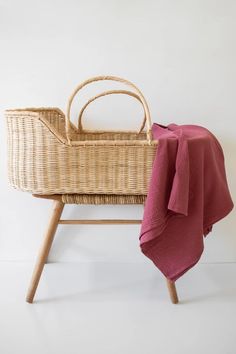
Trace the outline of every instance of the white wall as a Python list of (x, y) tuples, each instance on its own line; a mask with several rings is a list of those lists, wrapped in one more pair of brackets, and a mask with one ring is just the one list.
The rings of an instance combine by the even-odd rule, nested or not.
[[(91, 76), (103, 74), (122, 76), (136, 83), (143, 91), (150, 105), (153, 121), (165, 124), (173, 122), (180, 124), (198, 124), (206, 127), (216, 134), (224, 149), (229, 184), (234, 200), (236, 195), (236, 160), (235, 156), (236, 140), (235, 118), (236, 46), (235, 34), (236, 30), (235, 16), (236, 2), (232, 0), (103, 0), (32, 1), (0, 0), (0, 86), (1, 118), (0, 123), (1, 143), (0, 166), (0, 260), (33, 260), (41, 240), (52, 202), (32, 198), (30, 194), (18, 192), (8, 187), (6, 160), (6, 129), (3, 112), (6, 108), (33, 106), (57, 106), (65, 110), (67, 98), (77, 84)], [(64, 226), (60, 226), (51, 255), (51, 260), (78, 261), (110, 260), (121, 261), (147, 261), (138, 248), (139, 226)], [(96, 128), (105, 127), (138, 128), (142, 114), (140, 108), (133, 100), (119, 97), (103, 99), (88, 110), (86, 123)], [(235, 211), (213, 227), (213, 231), (206, 239), (202, 262), (236, 262)], [(138, 206), (114, 207), (66, 206), (65, 216), (73, 218), (80, 217), (97, 218), (116, 217), (142, 217), (142, 208)]]

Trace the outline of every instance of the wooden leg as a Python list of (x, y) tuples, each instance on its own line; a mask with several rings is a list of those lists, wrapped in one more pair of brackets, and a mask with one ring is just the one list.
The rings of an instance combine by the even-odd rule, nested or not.
[(32, 303), (34, 298), (35, 293), (37, 289), (38, 284), (46, 261), (52, 244), (57, 227), (65, 204), (58, 200), (55, 200), (54, 203), (52, 215), (50, 219), (48, 227), (39, 253), (38, 256), (32, 276), (30, 284), (27, 295), (26, 300), (28, 303)]
[(177, 304), (179, 302), (177, 293), (175, 285), (175, 282), (173, 282), (170, 280), (166, 278), (167, 285), (171, 301), (173, 304)]

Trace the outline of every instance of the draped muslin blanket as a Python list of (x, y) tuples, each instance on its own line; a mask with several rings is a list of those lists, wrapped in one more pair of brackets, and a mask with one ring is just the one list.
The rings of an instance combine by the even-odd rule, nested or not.
[(140, 237), (140, 246), (143, 253), (150, 258), (163, 274), (172, 281), (176, 280), (197, 263), (201, 256), (204, 248), (204, 238), (212, 229), (212, 225), (227, 215), (233, 209), (233, 203), (228, 188), (225, 171), (223, 151), (215, 136), (205, 128), (193, 125), (180, 125), (172, 124), (165, 126), (154, 123), (152, 127), (153, 137), (159, 141), (156, 155), (154, 160), (151, 178), (145, 205)]

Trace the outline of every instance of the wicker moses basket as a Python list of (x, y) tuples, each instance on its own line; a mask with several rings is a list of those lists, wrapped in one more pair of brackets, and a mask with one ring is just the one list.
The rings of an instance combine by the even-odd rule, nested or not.
[[(148, 187), (154, 157), (158, 142), (152, 140), (150, 112), (147, 103), (142, 93), (133, 83), (121, 78), (110, 76), (100, 76), (86, 80), (75, 89), (68, 101), (66, 116), (59, 108), (32, 108), (7, 110), (6, 114), (8, 130), (8, 164), (9, 178), (11, 185), (18, 189), (36, 194), (88, 194), (119, 195), (147, 195)], [(144, 112), (144, 119), (141, 128), (138, 132), (128, 131), (91, 131), (83, 129), (82, 120), (83, 112), (90, 103), (100, 97), (112, 94), (125, 94), (133, 97), (141, 102)], [(120, 90), (114, 90), (106, 91), (90, 99), (83, 107), (79, 115), (78, 128), (70, 122), (70, 113), (73, 100), (78, 92), (86, 85), (101, 80), (109, 80), (121, 82), (131, 87), (134, 91)], [(147, 128), (146, 132), (142, 132), (146, 122)]]
[[(148, 190), (154, 157), (156, 152), (158, 142), (152, 139), (151, 124), (149, 109), (146, 101), (140, 90), (132, 82), (113, 76), (99, 76), (87, 80), (78, 86), (69, 98), (66, 115), (59, 108), (32, 108), (7, 110), (6, 114), (8, 130), (8, 164), (9, 178), (11, 185), (18, 189), (33, 193), (35, 197), (50, 199), (54, 201), (52, 212), (38, 256), (31, 279), (26, 298), (27, 302), (32, 303), (57, 229), (58, 224), (98, 224), (140, 224), (142, 220), (112, 219), (93, 219), (63, 220), (61, 217), (65, 204), (144, 204)], [(99, 98), (111, 94), (125, 94), (133, 97), (142, 103), (144, 114), (144, 119), (139, 131), (98, 131), (84, 130), (82, 123), (82, 116), (84, 111), (90, 103)], [(78, 129), (70, 120), (71, 105), (77, 93), (86, 85), (100, 80), (109, 80), (121, 82), (131, 87), (133, 91), (123, 90), (112, 90), (103, 92), (93, 97), (82, 107), (78, 120)], [(178, 303), (178, 298), (174, 282), (166, 279), (168, 289), (172, 303)], [(147, 124), (146, 132), (142, 131)]]

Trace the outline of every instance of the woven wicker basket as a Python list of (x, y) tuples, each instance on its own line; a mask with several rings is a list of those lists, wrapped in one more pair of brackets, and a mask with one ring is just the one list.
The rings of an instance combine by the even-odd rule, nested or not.
[[(36, 194), (102, 194), (125, 195), (147, 195), (152, 166), (158, 142), (152, 140), (150, 115), (147, 103), (143, 95), (137, 87), (129, 81), (114, 76), (99, 76), (85, 81), (75, 89), (68, 102), (66, 116), (59, 108), (32, 108), (8, 110), (5, 113), (7, 119), (8, 133), (8, 167), (10, 184), (18, 189)], [(82, 115), (88, 104), (100, 97), (112, 94), (128, 94), (141, 102), (145, 114), (143, 123), (139, 132), (127, 131), (98, 131), (84, 130), (82, 124)], [(118, 81), (132, 87), (133, 91), (119, 90), (106, 91), (94, 97), (87, 102), (82, 109), (79, 116), (78, 129), (70, 122), (70, 114), (72, 102), (78, 91), (88, 84), (101, 80), (109, 80)], [(146, 121), (147, 131), (142, 132)]]

